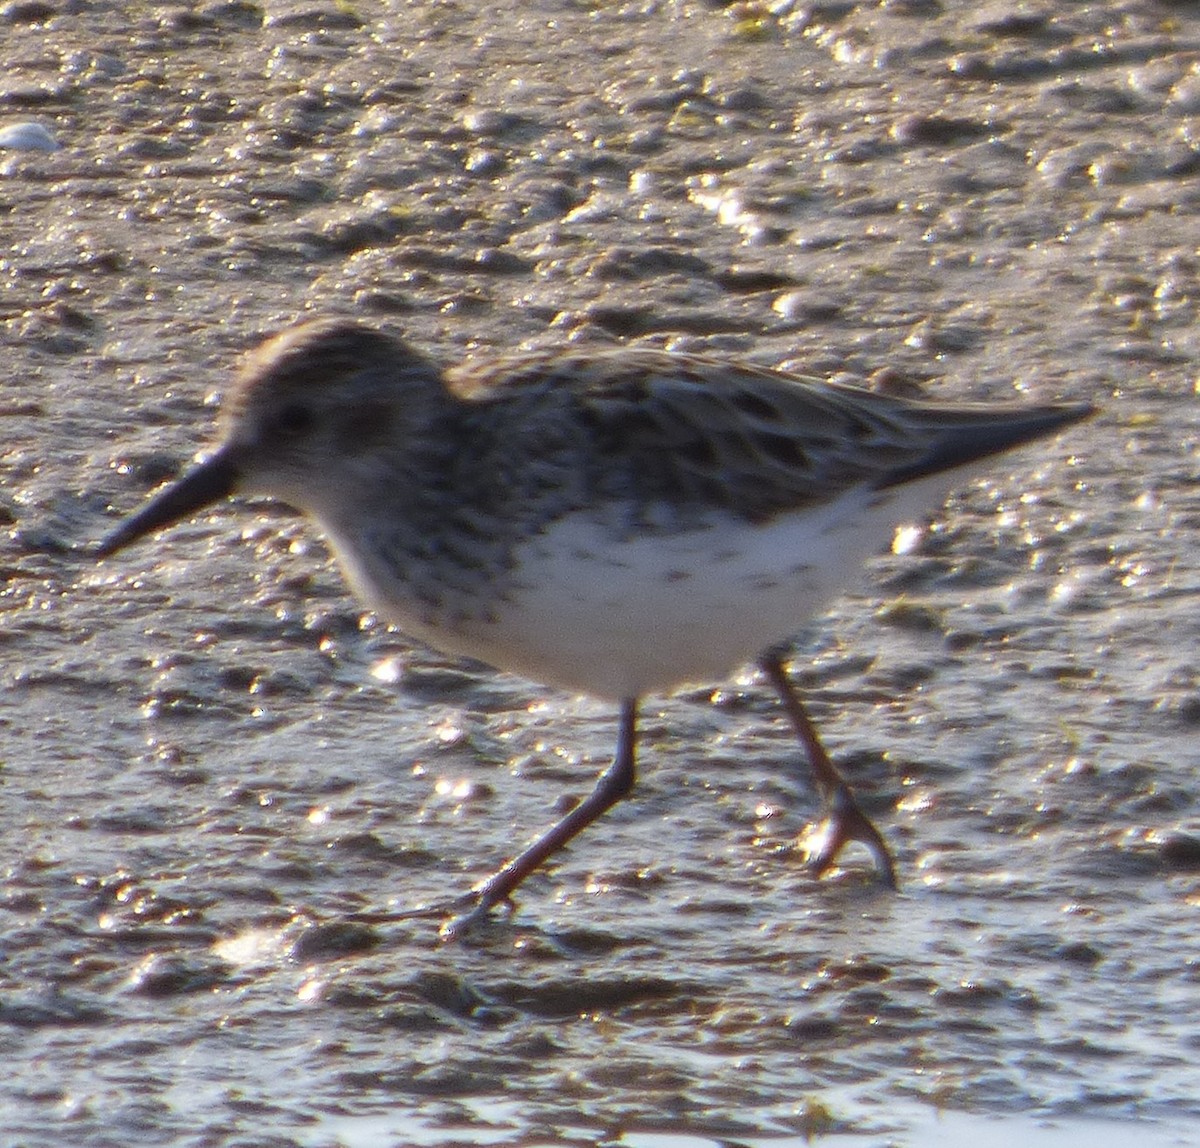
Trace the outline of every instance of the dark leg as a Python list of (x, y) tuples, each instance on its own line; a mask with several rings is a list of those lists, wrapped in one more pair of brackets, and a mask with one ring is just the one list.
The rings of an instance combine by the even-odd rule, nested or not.
[(617, 748), (613, 762), (601, 776), (594, 790), (557, 823), (496, 872), (474, 887), (458, 905), (470, 905), (468, 911), (446, 922), (440, 931), (444, 939), (455, 939), (490, 912), (492, 908), (509, 900), (515, 889), (546, 860), (630, 792), (635, 781), (635, 755), (637, 699), (627, 699), (621, 703)]
[(890, 852), (881, 835), (859, 806), (848, 785), (824, 749), (816, 730), (787, 677), (781, 654), (773, 649), (760, 658), (760, 667), (775, 688), (786, 712), (807, 754), (810, 766), (828, 810), (826, 839), (811, 861), (818, 876), (831, 866), (846, 843), (855, 840), (864, 844), (871, 853), (881, 877), (889, 887), (897, 887), (895, 868)]

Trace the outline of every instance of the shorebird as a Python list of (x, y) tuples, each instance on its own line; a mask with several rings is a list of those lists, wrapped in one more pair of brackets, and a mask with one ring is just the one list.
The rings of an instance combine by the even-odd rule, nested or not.
[(634, 780), (638, 700), (685, 684), (716, 681), (755, 661), (779, 695), (828, 810), (827, 833), (811, 859), (816, 873), (827, 871), (850, 840), (865, 844), (884, 883), (896, 884), (890, 850), (830, 758), (786, 674), (783, 643), (859, 576), (864, 560), (887, 545), (898, 525), (937, 510), (950, 490), (993, 455), (1058, 431), (1092, 413), (1088, 404), (995, 406), (916, 402), (738, 362), (642, 349), (572, 349), (511, 355), (444, 369), (401, 338), (355, 320), (333, 318), (295, 325), (251, 352), (223, 407), (223, 436), (217, 448), (110, 533), (96, 549), (103, 557), (235, 493), (269, 495), (307, 514), (326, 536), (352, 588), (365, 603), (414, 639), (564, 689), (612, 700), (619, 708), (616, 754), (589, 796), (500, 868), (441, 909), (456, 913), (441, 930), (453, 937), (503, 903), (529, 874), (629, 792)]

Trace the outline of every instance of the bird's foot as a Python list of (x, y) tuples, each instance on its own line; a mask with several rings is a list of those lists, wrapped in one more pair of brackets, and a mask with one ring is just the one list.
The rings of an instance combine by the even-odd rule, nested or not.
[(462, 896), (444, 905), (444, 910), (454, 914), (446, 919), (439, 929), (439, 937), (444, 943), (462, 939), (489, 919), (494, 908), (502, 907), (510, 914), (515, 910), (515, 903), (510, 896), (497, 896), (490, 892), (486, 881), (483, 885), (475, 887)]
[(347, 920), (363, 924), (374, 925), (391, 924), (406, 920), (442, 918), (443, 922), (438, 931), (441, 941), (459, 940), (486, 921), (494, 909), (501, 908), (511, 914), (515, 909), (515, 902), (511, 897), (488, 888), (487, 881), (459, 896), (406, 909), (369, 911), (347, 914)]
[(852, 840), (864, 845), (870, 853), (881, 881), (889, 888), (899, 888), (894, 860), (888, 847), (881, 834), (860, 807), (847, 786), (842, 785), (836, 790), (830, 803), (829, 814), (817, 833), (818, 841), (808, 849), (809, 864), (818, 878), (834, 865), (842, 849)]

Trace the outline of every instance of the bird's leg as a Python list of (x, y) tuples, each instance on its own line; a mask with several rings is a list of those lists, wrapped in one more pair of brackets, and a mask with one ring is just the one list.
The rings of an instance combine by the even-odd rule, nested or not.
[(456, 904), (470, 906), (468, 911), (447, 921), (439, 931), (445, 940), (455, 939), (488, 914), (492, 908), (509, 900), (514, 890), (547, 859), (630, 792), (635, 781), (635, 756), (637, 700), (630, 698), (621, 703), (617, 748), (613, 761), (600, 777), (593, 791), (559, 821), (493, 874), (478, 884)]
[(870, 851), (882, 879), (891, 888), (897, 887), (895, 867), (890, 851), (880, 833), (859, 806), (849, 786), (834, 764), (820, 741), (817, 731), (788, 679), (781, 653), (772, 649), (760, 657), (759, 665), (776, 690), (784, 708), (806, 752), (811, 769), (828, 810), (827, 831), (823, 844), (812, 859), (813, 870), (819, 875), (830, 867), (848, 841), (859, 841)]

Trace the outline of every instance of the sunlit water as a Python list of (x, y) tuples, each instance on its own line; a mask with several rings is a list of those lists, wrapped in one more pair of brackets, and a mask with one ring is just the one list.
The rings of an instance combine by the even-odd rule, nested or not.
[[(593, 5), (545, 1), (494, 5), (8, 5), (3, 14), (0, 122), (37, 121), (59, 150), (0, 150), (3, 221), (3, 617), (0, 1031), (2, 1141), (22, 1145), (220, 1145), (593, 1144), (646, 1148), (800, 1144), (1185, 1144), (1197, 1136), (1198, 804), (1197, 160), (1199, 18), (1182, 4)], [(868, 584), (797, 641), (794, 671), (830, 744), (899, 855), (903, 892), (879, 890), (862, 856), (815, 883), (794, 846), (818, 812), (781, 717), (753, 676), (648, 702), (639, 790), (524, 889), (516, 911), (464, 945), (438, 946), (435, 920), (386, 916), (460, 892), (589, 787), (613, 748), (614, 716), (606, 707), (437, 658), (359, 613), (315, 537), (277, 507), (230, 507), (101, 566), (81, 550), (211, 436), (217, 396), (238, 350), (309, 308), (353, 311), (396, 324), (438, 355), (589, 339), (704, 350), (944, 396), (1094, 400), (1101, 418), (999, 465), (872, 568)]]

